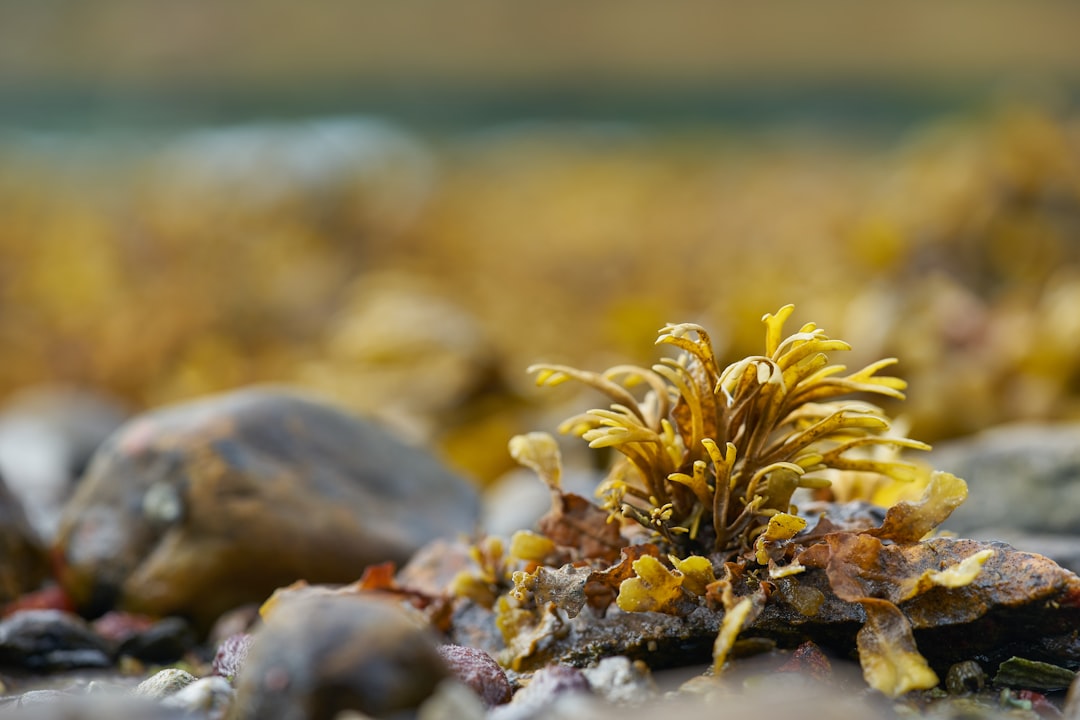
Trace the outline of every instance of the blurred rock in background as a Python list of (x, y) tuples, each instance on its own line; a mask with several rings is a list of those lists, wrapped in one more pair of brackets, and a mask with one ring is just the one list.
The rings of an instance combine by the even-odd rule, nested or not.
[(127, 413), (117, 401), (92, 389), (46, 385), (29, 387), (14, 393), (0, 410), (0, 470), (11, 492), (20, 499), (29, 521), (44, 542), (49, 542), (55, 533), (60, 511), (97, 448), (124, 419)]

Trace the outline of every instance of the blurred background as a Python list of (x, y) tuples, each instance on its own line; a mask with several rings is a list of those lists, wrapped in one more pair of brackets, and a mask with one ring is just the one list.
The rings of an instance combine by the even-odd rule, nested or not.
[(728, 361), (762, 348), (761, 314), (795, 302), (795, 324), (812, 320), (854, 346), (848, 365), (896, 355), (911, 387), (904, 411), (914, 437), (934, 441), (1018, 418), (1080, 418), (1080, 4), (1060, 0), (869, 3), (564, 2), (353, 1), (13, 0), (0, 3), (0, 399), (9, 414), (42, 412), (42, 387), (62, 395), (60, 416), (71, 419), (77, 392), (128, 413), (252, 382), (298, 383), (384, 420), (483, 482), (508, 469), (507, 439), (600, 401), (561, 390), (536, 391), (524, 368), (536, 361), (559, 361), (598, 371), (617, 362), (652, 363), (656, 331), (666, 322), (701, 322)]

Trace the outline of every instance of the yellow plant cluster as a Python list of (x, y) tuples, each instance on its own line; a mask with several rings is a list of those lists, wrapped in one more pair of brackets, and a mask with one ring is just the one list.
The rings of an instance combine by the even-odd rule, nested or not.
[[(792, 510), (792, 494), (799, 488), (826, 488), (830, 482), (821, 472), (831, 470), (876, 474), (908, 482), (925, 474), (919, 466), (900, 460), (879, 460), (861, 452), (878, 445), (928, 450), (923, 442), (888, 435), (889, 422), (878, 406), (843, 398), (858, 392), (902, 399), (903, 380), (876, 374), (896, 361), (885, 359), (848, 374), (844, 365), (831, 364), (827, 353), (851, 349), (844, 341), (833, 339), (811, 322), (785, 338), (782, 329), (795, 308), (791, 304), (763, 317), (766, 328), (765, 352), (720, 368), (707, 331), (693, 324), (666, 325), (656, 342), (680, 349), (678, 358), (665, 358), (650, 368), (619, 365), (599, 374), (557, 365), (534, 366), (540, 384), (552, 386), (573, 378), (605, 394), (614, 402), (609, 409), (593, 409), (564, 423), (560, 429), (580, 436), (593, 448), (612, 447), (624, 456), (601, 489), (606, 510), (627, 516), (657, 534), (681, 555), (694, 552), (730, 554), (747, 551), (775, 515)], [(633, 394), (634, 387), (646, 389), (640, 399)]]
[[(705, 328), (692, 324), (665, 325), (656, 342), (679, 351), (648, 368), (620, 364), (598, 374), (560, 365), (533, 366), (541, 386), (577, 380), (609, 397), (612, 405), (569, 418), (559, 429), (584, 439), (594, 449), (612, 448), (621, 454), (597, 493), (601, 507), (561, 490), (561, 452), (550, 434), (533, 432), (510, 440), (511, 456), (538, 474), (552, 492), (553, 508), (538, 524), (539, 533), (520, 531), (510, 541), (510, 557), (476, 564), (480, 572), (462, 575), (459, 587), (513, 585), (501, 598), (487, 595), (479, 602), (494, 609), (507, 646), (505, 661), (515, 667), (565, 630), (565, 622), (588, 607), (602, 615), (613, 602), (624, 613), (654, 612), (685, 617), (703, 607), (721, 614), (713, 647), (714, 671), (720, 672), (741, 633), (750, 630), (770, 602), (787, 602), (800, 616), (816, 617), (831, 594), (833, 603), (860, 604), (866, 619), (856, 641), (866, 681), (891, 697), (937, 685), (939, 679), (916, 647), (911, 623), (899, 606), (938, 588), (957, 591), (974, 583), (997, 551), (986, 546), (935, 547), (923, 542), (968, 495), (964, 480), (900, 459), (898, 449), (929, 449), (925, 443), (889, 434), (890, 421), (878, 406), (848, 397), (857, 393), (902, 399), (905, 382), (878, 372), (896, 362), (882, 359), (853, 372), (830, 361), (830, 353), (851, 349), (811, 322), (786, 337), (783, 328), (795, 309), (790, 304), (766, 316), (764, 352), (721, 367)], [(796, 490), (829, 488), (829, 474), (858, 474), (918, 487), (921, 497), (892, 504), (882, 522), (839, 526), (819, 511), (814, 529), (792, 503)], [(851, 483), (848, 488), (878, 488), (872, 483)]]

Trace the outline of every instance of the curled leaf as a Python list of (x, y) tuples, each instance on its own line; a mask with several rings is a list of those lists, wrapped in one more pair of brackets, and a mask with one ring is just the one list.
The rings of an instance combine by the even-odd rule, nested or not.
[(600, 558), (610, 561), (615, 561), (626, 544), (621, 535), (617, 524), (608, 522), (608, 513), (595, 505), (587, 499), (575, 494), (553, 493), (553, 507), (538, 523), (538, 529), (556, 545), (573, 552), (574, 556), (584, 558)]
[(713, 656), (713, 670), (717, 675), (722, 669), (727, 657), (739, 634), (752, 619), (753, 602), (750, 597), (744, 597), (738, 601), (732, 609), (725, 613), (720, 630), (714, 643)]
[(509, 555), (515, 558), (538, 563), (542, 563), (549, 559), (557, 550), (555, 543), (549, 538), (527, 530), (519, 530), (511, 537)]
[(886, 600), (866, 598), (861, 603), (867, 615), (867, 621), (857, 635), (857, 646), (864, 677), (870, 686), (890, 697), (898, 697), (912, 690), (934, 688), (940, 680), (916, 648), (910, 624), (901, 611), (892, 603)]
[(680, 614), (680, 607), (686, 595), (682, 588), (683, 576), (681, 572), (668, 570), (656, 557), (646, 555), (633, 562), (632, 566), (636, 576), (625, 580), (621, 583), (616, 602), (619, 608), (625, 612), (661, 612), (669, 614)]
[(622, 549), (620, 561), (605, 570), (594, 571), (589, 575), (584, 590), (588, 605), (593, 609), (600, 612), (605, 611), (616, 598), (622, 582), (634, 576), (633, 562), (646, 555), (658, 557), (659, 551), (656, 545), (649, 543), (638, 545), (628, 546)]
[(705, 596), (709, 584), (716, 581), (715, 575), (711, 561), (707, 558), (700, 556), (691, 556), (684, 559), (679, 559), (673, 556), (668, 556), (674, 568), (683, 574), (682, 586), (689, 591), (700, 596)]
[(561, 455), (556, 441), (550, 434), (543, 432), (531, 432), (526, 434), (513, 436), (509, 442), (509, 452), (513, 459), (520, 464), (531, 469), (553, 490), (558, 490), (561, 485)]
[(968, 492), (966, 483), (961, 479), (947, 472), (935, 471), (920, 500), (913, 502), (901, 502), (889, 508), (882, 526), (866, 533), (884, 539), (888, 539), (898, 543), (916, 543), (939, 525), (966, 499)]
[(958, 588), (968, 586), (978, 577), (986, 563), (996, 552), (993, 548), (987, 548), (939, 571), (927, 570), (917, 577), (905, 580), (902, 584), (900, 594), (900, 601), (907, 600), (923, 593), (933, 587)]

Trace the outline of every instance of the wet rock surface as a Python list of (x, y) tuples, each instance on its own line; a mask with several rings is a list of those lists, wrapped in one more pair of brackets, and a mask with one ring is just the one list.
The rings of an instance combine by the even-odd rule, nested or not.
[[(1080, 578), (1041, 556), (1017, 551), (1004, 544), (937, 538), (904, 553), (903, 562), (912, 567), (949, 565), (980, 550), (995, 550), (975, 582), (946, 594), (931, 591), (899, 605), (912, 627), (919, 649), (944, 676), (951, 664), (978, 656), (997, 663), (1016, 653), (1038, 660), (1080, 664), (1080, 646), (1075, 641), (1075, 630), (1080, 624)], [(653, 670), (709, 661), (724, 612), (699, 607), (683, 617), (655, 612), (626, 613), (613, 606), (602, 614), (588, 608), (571, 618), (549, 606), (524, 632), (525, 642), (518, 641), (518, 652), (511, 661), (513, 669), (527, 673), (557, 663), (581, 667), (593, 666), (605, 657), (620, 655), (646, 662)], [(809, 640), (841, 653), (850, 652), (866, 616), (859, 603), (841, 601), (831, 590), (826, 571), (811, 567), (797, 576), (799, 592), (816, 591), (824, 600), (813, 614), (805, 614), (784, 597), (795, 595), (792, 578), (777, 582), (777, 596), (742, 634), (743, 638), (760, 638), (783, 648), (794, 648)], [(493, 614), (471, 603), (459, 609), (452, 632), (458, 643), (479, 645), (506, 661), (506, 647)]]
[(276, 588), (301, 578), (316, 582), (349, 582), (368, 564), (388, 560), (401, 562), (432, 538), (471, 531), (479, 514), (477, 492), (422, 450), (406, 446), (379, 427), (321, 402), (276, 388), (252, 388), (138, 416), (118, 431), (99, 450), (61, 521), (55, 552), (62, 562), (61, 581), (83, 611), (100, 612), (113, 606), (153, 615), (185, 614), (205, 629), (225, 610), (249, 602), (261, 602)]
[(314, 596), (281, 602), (254, 636), (253, 644), (236, 682), (237, 694), (232, 715), (236, 720), (256, 719), (265, 720), (303, 718), (310, 720), (332, 720), (341, 711), (352, 710), (378, 717), (417, 708), (451, 672), (437, 650), (436, 638), (427, 626), (390, 601), (357, 596)]

